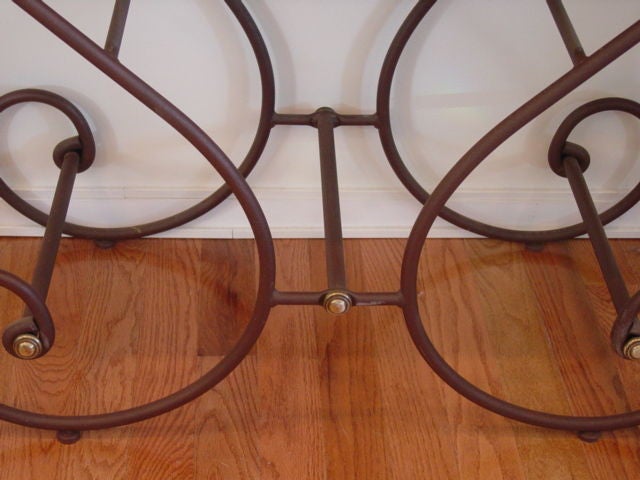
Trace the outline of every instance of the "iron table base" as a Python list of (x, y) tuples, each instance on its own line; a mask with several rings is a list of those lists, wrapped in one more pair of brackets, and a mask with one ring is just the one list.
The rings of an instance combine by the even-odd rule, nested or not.
[[(77, 107), (56, 93), (32, 89), (19, 90), (0, 96), (0, 112), (16, 104), (35, 102), (47, 104), (66, 114), (79, 135), (62, 141), (54, 150), (54, 160), (61, 170), (51, 210), (45, 213), (29, 204), (0, 179), (0, 196), (18, 212), (46, 227), (41, 251), (31, 283), (0, 269), (0, 285), (21, 298), (26, 306), (23, 317), (4, 328), (3, 345), (9, 354), (26, 360), (43, 357), (55, 344), (55, 324), (45, 302), (62, 234), (91, 239), (108, 248), (119, 241), (147, 236), (175, 228), (207, 213), (233, 193), (251, 224), (257, 247), (260, 271), (257, 295), (251, 319), (237, 342), (220, 362), (197, 381), (164, 398), (129, 409), (96, 415), (62, 416), (35, 413), (0, 404), (0, 419), (31, 427), (58, 431), (58, 439), (66, 444), (79, 440), (82, 431), (120, 426), (157, 416), (188, 403), (218, 384), (243, 360), (259, 337), (272, 307), (279, 305), (317, 305), (336, 315), (358, 306), (391, 305), (401, 309), (412, 338), (421, 355), (441, 378), (466, 398), (502, 416), (543, 427), (577, 432), (584, 441), (597, 440), (599, 432), (640, 425), (640, 411), (592, 417), (559, 415), (528, 409), (508, 402), (483, 391), (458, 374), (437, 351), (426, 332), (418, 309), (417, 286), (418, 266), (428, 232), (438, 216), (462, 228), (480, 235), (535, 246), (588, 234), (618, 315), (611, 328), (612, 353), (631, 359), (640, 358), (640, 323), (636, 318), (640, 305), (640, 292), (630, 296), (602, 227), (623, 214), (640, 200), (640, 183), (621, 200), (605, 212), (597, 212), (583, 174), (591, 162), (587, 150), (567, 140), (571, 132), (583, 119), (604, 111), (623, 111), (640, 118), (640, 103), (620, 98), (597, 99), (578, 108), (562, 122), (550, 144), (548, 159), (552, 171), (568, 180), (583, 219), (582, 223), (544, 231), (522, 231), (489, 225), (464, 216), (444, 206), (463, 180), (494, 150), (533, 119), (640, 42), (639, 20), (591, 55), (586, 54), (560, 0), (546, 0), (573, 64), (571, 69), (499, 123), (466, 152), (429, 195), (407, 169), (395, 145), (390, 116), (390, 92), (397, 64), (408, 41), (437, 0), (418, 0), (398, 30), (386, 54), (379, 77), (375, 114), (345, 115), (325, 106), (305, 115), (275, 112), (275, 81), (269, 53), (257, 26), (241, 0), (224, 0), (248, 37), (259, 67), (262, 95), (260, 119), (253, 143), (243, 162), (236, 168), (211, 138), (195, 123), (117, 59), (129, 9), (129, 0), (116, 0), (105, 47), (96, 44), (41, 0), (13, 0), (18, 6), (164, 120), (194, 146), (222, 176), (225, 185), (200, 202), (178, 214), (141, 225), (116, 228), (98, 228), (66, 222), (66, 216), (76, 175), (92, 166), (96, 148), (89, 125)], [(382, 146), (393, 170), (408, 190), (423, 205), (405, 247), (399, 290), (383, 292), (360, 292), (350, 289), (346, 278), (334, 135), (336, 127), (365, 126), (377, 128)], [(246, 179), (263, 152), (272, 129), (280, 125), (295, 125), (317, 129), (322, 183), (327, 275), (327, 289), (320, 291), (280, 291), (275, 288), (276, 263), (272, 238), (267, 221)]]

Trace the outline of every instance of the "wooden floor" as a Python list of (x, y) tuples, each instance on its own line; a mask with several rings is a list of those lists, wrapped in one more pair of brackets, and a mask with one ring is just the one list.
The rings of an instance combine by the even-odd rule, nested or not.
[[(54, 434), (0, 422), (0, 477), (10, 479), (296, 479), (625, 479), (640, 477), (640, 431), (635, 429), (605, 434), (599, 442), (587, 445), (570, 433), (549, 431), (512, 422), (485, 411), (458, 396), (429, 369), (410, 341), (400, 310), (392, 307), (356, 308), (343, 317), (331, 317), (318, 307), (278, 307), (272, 310), (265, 331), (252, 352), (232, 375), (197, 401), (164, 416), (135, 425), (86, 434), (79, 443), (67, 446), (56, 443)], [(88, 241), (64, 240), (48, 303), (59, 330), (55, 348), (43, 359), (25, 363), (0, 352), (0, 402), (35, 411), (60, 414), (99, 413), (136, 405), (165, 395), (195, 379), (218, 362), (251, 314), (255, 283), (256, 263), (251, 240), (146, 240), (121, 243), (111, 250), (100, 250)], [(618, 359), (608, 348), (608, 329), (614, 315), (588, 242), (580, 241), (550, 245), (541, 253), (528, 252), (520, 245), (483, 240), (428, 240), (420, 267), (419, 292), (426, 329), (449, 362), (470, 380), (507, 400), (557, 413), (592, 415), (640, 409), (640, 364)], [(346, 243), (350, 286), (357, 290), (397, 289), (404, 242), (399, 240), (351, 240)], [(279, 289), (324, 289), (323, 247), (320, 241), (277, 241)], [(0, 267), (28, 278), (35, 259), (39, 240), (0, 238)], [(640, 241), (615, 241), (614, 247), (630, 289), (640, 289)], [(19, 316), (22, 305), (3, 289), (0, 296), (4, 325)]]

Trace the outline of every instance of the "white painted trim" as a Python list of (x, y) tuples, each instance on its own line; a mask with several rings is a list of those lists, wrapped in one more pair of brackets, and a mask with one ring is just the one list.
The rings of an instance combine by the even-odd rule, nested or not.
[[(155, 217), (166, 216), (187, 207), (208, 194), (208, 190), (200, 188), (184, 188), (107, 187), (103, 188), (79, 188), (74, 192), (70, 220), (82, 223), (83, 219), (99, 219), (97, 226), (118, 226), (146, 222)], [(498, 211), (506, 227), (527, 229), (545, 229), (562, 225), (557, 220), (576, 221), (577, 217), (574, 201), (569, 190), (522, 190), (495, 189), (491, 190), (461, 190), (451, 202), (451, 206), (479, 219), (485, 211), (488, 217)], [(344, 235), (348, 238), (379, 238), (407, 237), (421, 205), (401, 189), (370, 189), (348, 188), (341, 191), (341, 205)], [(285, 188), (256, 188), (255, 192), (264, 210), (275, 238), (322, 238), (321, 193), (319, 189)], [(177, 238), (251, 238), (251, 230), (235, 200), (229, 199), (205, 216), (177, 229), (157, 236)], [(0, 206), (0, 236), (40, 236), (43, 230), (4, 204)], [(640, 210), (633, 209), (620, 219), (608, 226), (607, 231), (612, 238), (640, 238)], [(473, 235), (438, 219), (429, 236), (442, 238), (469, 237)], [(22, 197), (44, 209), (54, 191), (48, 188), (16, 190)], [(606, 207), (626, 192), (610, 190), (593, 191), (595, 203)], [(555, 212), (555, 223), (544, 218)]]

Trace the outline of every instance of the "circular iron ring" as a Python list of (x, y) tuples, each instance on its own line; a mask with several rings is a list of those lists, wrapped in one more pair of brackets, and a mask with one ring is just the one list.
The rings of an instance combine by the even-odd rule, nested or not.
[[(258, 127), (252, 144), (244, 160), (237, 168), (241, 175), (246, 178), (254, 168), (265, 147), (270, 134), (275, 107), (275, 84), (271, 61), (266, 46), (258, 29), (246, 8), (239, 2), (228, 0), (226, 3), (240, 24), (250, 43), (259, 68), (262, 92), (261, 112)], [(62, 232), (71, 236), (101, 241), (112, 242), (148, 236), (169, 230), (183, 225), (209, 212), (231, 195), (232, 191), (226, 183), (212, 194), (191, 207), (169, 217), (136, 226), (105, 228), (93, 227), (66, 222)], [(48, 214), (36, 208), (17, 195), (5, 182), (0, 179), (0, 196), (17, 211), (40, 225), (46, 226)]]
[[(59, 158), (69, 151), (72, 144), (74, 148), (79, 148), (80, 160), (78, 172), (88, 169), (92, 164), (95, 158), (96, 148), (94, 138), (88, 123), (80, 111), (70, 102), (63, 97), (51, 92), (39, 89), (22, 89), (0, 96), (0, 113), (13, 106), (23, 103), (40, 103), (48, 105), (62, 112), (72, 123), (78, 133), (78, 137), (68, 139), (61, 142), (54, 150), (53, 158), (56, 164), (60, 163)], [(0, 197), (9, 187), (0, 178)]]
[(162, 414), (186, 404), (211, 389), (231, 372), (251, 350), (263, 328), (271, 308), (271, 301), (275, 286), (275, 254), (270, 231), (263, 213), (251, 189), (236, 168), (210, 137), (188, 117), (132, 72), (84, 35), (56, 12), (41, 2), (23, 2), (16, 0), (19, 5), (44, 26), (79, 53), (160, 117), (192, 144), (212, 165), (224, 180), (242, 207), (250, 223), (257, 244), (260, 274), (256, 301), (251, 319), (237, 342), (218, 364), (193, 383), (167, 396), (152, 402), (124, 410), (103, 414), (76, 416), (60, 416), (35, 413), (0, 404), (0, 419), (30, 427), (71, 432), (109, 428), (137, 422)]
[[(385, 57), (378, 81), (377, 98), (377, 109), (379, 137), (388, 160), (395, 174), (409, 192), (423, 205), (430, 195), (419, 183), (403, 162), (395, 142), (391, 125), (390, 110), (390, 97), (391, 87), (396, 68), (403, 51), (414, 32), (436, 1), (436, 0), (419, 2), (408, 15), (393, 40)], [(570, 239), (587, 233), (583, 223), (547, 230), (521, 230), (499, 227), (478, 221), (461, 214), (447, 207), (443, 207), (439, 213), (440, 217), (458, 227), (482, 236), (509, 241), (528, 243), (544, 243)], [(625, 197), (600, 215), (602, 224), (606, 225), (624, 213), (640, 199), (640, 183)]]
[(427, 334), (421, 320), (418, 306), (417, 285), (418, 266), (427, 234), (447, 201), (467, 176), (499, 146), (533, 119), (635, 45), (640, 42), (640, 27), (636, 24), (623, 32), (581, 64), (560, 78), (515, 111), (492, 129), (469, 150), (448, 172), (430, 195), (420, 212), (407, 241), (403, 259), (401, 275), (401, 290), (404, 298), (403, 311), (407, 327), (418, 350), (433, 370), (456, 391), (478, 405), (500, 415), (529, 424), (550, 428), (580, 432), (596, 432), (640, 425), (640, 410), (613, 415), (588, 417), (552, 414), (522, 407), (493, 396), (470, 383), (449, 365), (436, 349)]

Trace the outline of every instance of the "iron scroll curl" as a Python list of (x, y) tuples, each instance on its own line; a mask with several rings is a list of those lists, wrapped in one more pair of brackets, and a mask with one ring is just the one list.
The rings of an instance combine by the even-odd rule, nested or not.
[[(253, 141), (244, 159), (236, 168), (245, 179), (255, 167), (267, 143), (272, 127), (272, 119), (275, 114), (275, 84), (272, 63), (264, 41), (250, 14), (240, 1), (228, 0), (226, 2), (233, 15), (240, 24), (250, 44), (259, 68), (262, 100), (258, 124)], [(226, 183), (202, 200), (188, 208), (170, 216), (138, 225), (104, 228), (66, 222), (63, 228), (65, 234), (78, 238), (83, 238), (106, 242), (114, 242), (154, 235), (181, 226), (202, 216), (209, 212), (230, 196), (233, 192)], [(0, 196), (13, 208), (26, 217), (43, 226), (47, 223), (48, 215), (23, 199), (0, 178)], [(50, 12), (54, 12), (42, 2), (14, 2), (26, 9), (31, 5), (42, 5)], [(61, 17), (54, 23), (59, 27), (64, 28)], [(114, 60), (112, 51), (108, 51), (108, 58)], [(13, 92), (6, 95), (7, 98), (21, 92)], [(95, 155), (95, 144), (93, 144), (93, 155)], [(74, 39), (79, 39), (79, 35), (74, 35)], [(98, 51), (93, 49), (94, 54)]]
[[(394, 137), (390, 109), (392, 84), (396, 69), (404, 50), (416, 30), (438, 0), (426, 0), (418, 2), (410, 12), (396, 34), (385, 56), (379, 76), (376, 101), (378, 130), (381, 143), (390, 166), (407, 191), (423, 205), (430, 195), (406, 166), (399, 151)], [(575, 224), (547, 230), (522, 230), (506, 228), (485, 223), (462, 214), (446, 206), (438, 212), (441, 218), (458, 227), (481, 236), (509, 241), (535, 244), (567, 240), (585, 234), (587, 229), (583, 223)], [(640, 193), (637, 188), (627, 196), (601, 214), (601, 221), (605, 226), (623, 214), (640, 199)]]
[[(580, 432), (597, 432), (640, 425), (640, 410), (612, 415), (587, 417), (551, 414), (522, 407), (498, 398), (473, 385), (452, 368), (437, 350), (431, 341), (422, 322), (419, 310), (417, 286), (418, 267), (425, 240), (436, 218), (441, 215), (447, 201), (467, 176), (507, 139), (548, 108), (640, 42), (640, 20), (617, 36), (587, 59), (551, 84), (500, 122), (466, 152), (442, 179), (425, 202), (410, 233), (404, 253), (401, 274), (401, 290), (406, 303), (402, 306), (407, 327), (414, 343), (423, 357), (434, 371), (456, 391), (478, 405), (505, 417), (542, 427)], [(543, 232), (541, 237), (533, 240), (546, 241), (549, 234)], [(507, 238), (516, 241), (532, 241), (532, 239)], [(499, 234), (496, 238), (505, 238)]]
[[(206, 133), (183, 113), (105, 50), (100, 47), (41, 0), (15, 0), (16, 4), (159, 116), (195, 147), (211, 164), (225, 181), (225, 186), (204, 201), (178, 216), (145, 225), (132, 236), (132, 226), (121, 229), (96, 229), (68, 224), (65, 233), (95, 239), (117, 240), (148, 235), (183, 223), (210, 210), (226, 196), (234, 194), (249, 220), (256, 242), (259, 270), (258, 287), (252, 315), (243, 332), (228, 352), (216, 365), (197, 380), (177, 391), (160, 399), (124, 410), (94, 415), (64, 416), (35, 413), (0, 404), (0, 419), (26, 426), (59, 431), (61, 439), (78, 440), (80, 431), (109, 428), (137, 422), (162, 414), (186, 404), (209, 390), (233, 371), (252, 348), (265, 325), (270, 309), (275, 283), (275, 256), (271, 234), (262, 209), (239, 169), (234, 166), (224, 153)], [(260, 69), (263, 80), (263, 89), (269, 94), (263, 100), (263, 108), (257, 136), (244, 163), (245, 172), (250, 170), (262, 151), (270, 130), (274, 98), (270, 62), (261, 38), (250, 17), (240, 2), (228, 0), (228, 4), (252, 40), (252, 45), (259, 56), (267, 55), (267, 61), (262, 61)]]

